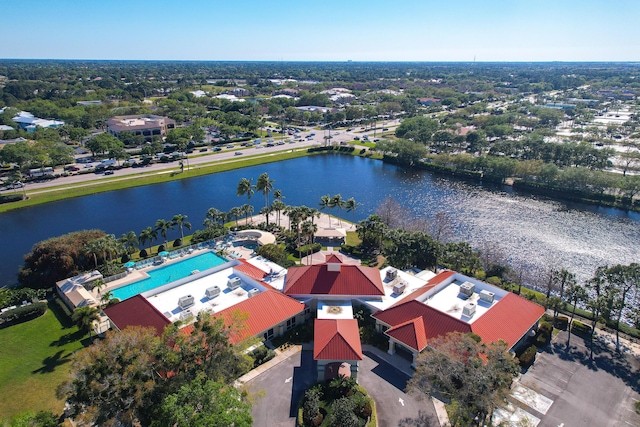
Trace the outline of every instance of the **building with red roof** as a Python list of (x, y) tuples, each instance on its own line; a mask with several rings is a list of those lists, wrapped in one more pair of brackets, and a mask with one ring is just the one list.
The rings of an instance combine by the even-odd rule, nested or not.
[(169, 319), (153, 306), (147, 299), (140, 295), (137, 295), (126, 300), (114, 305), (108, 307), (103, 310), (111, 322), (113, 327), (119, 330), (123, 330), (130, 326), (149, 327), (154, 329), (157, 336), (161, 336), (163, 334), (165, 327), (171, 323)]
[(536, 329), (539, 321), (545, 311), (543, 307), (509, 292), (454, 272), (444, 272), (429, 280), (423, 290), (416, 290), (394, 305), (373, 314), (378, 332), (382, 332), (389, 337), (389, 354), (399, 352), (413, 358), (414, 363), (418, 354), (426, 348), (433, 339), (451, 332), (475, 333), (485, 342), (505, 341), (512, 351), (526, 340), (527, 335)]
[(314, 324), (314, 360), (316, 360), (318, 365), (318, 382), (336, 377), (341, 364), (346, 363), (350, 365), (350, 376), (357, 380), (358, 364), (363, 358), (358, 325), (357, 320), (353, 319), (315, 319)]
[[(266, 340), (281, 335), (286, 331), (305, 321), (308, 312), (305, 304), (287, 296), (278, 291), (271, 289), (267, 289), (245, 300), (212, 315), (216, 317), (221, 317), (227, 326), (234, 326), (228, 340), (233, 344), (237, 344), (251, 337), (260, 337)], [(190, 334), (193, 330), (193, 325), (188, 325), (183, 328), (183, 332)], [(237, 323), (239, 319), (244, 323), (239, 328)]]
[(311, 299), (320, 296), (329, 296), (333, 298), (384, 297), (385, 293), (379, 271), (375, 268), (356, 265), (344, 264), (338, 256), (330, 255), (323, 264), (293, 267), (288, 270), (284, 290), (284, 294), (300, 299)]

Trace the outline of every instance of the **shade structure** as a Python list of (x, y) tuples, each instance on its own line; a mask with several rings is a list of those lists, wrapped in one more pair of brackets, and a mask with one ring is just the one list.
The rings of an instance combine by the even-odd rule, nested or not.
[(124, 264), (125, 269), (126, 268), (130, 268), (135, 266), (135, 262), (131, 261), (130, 261)]
[(169, 252), (167, 251), (163, 251), (159, 253), (160, 256), (165, 257), (169, 255)]

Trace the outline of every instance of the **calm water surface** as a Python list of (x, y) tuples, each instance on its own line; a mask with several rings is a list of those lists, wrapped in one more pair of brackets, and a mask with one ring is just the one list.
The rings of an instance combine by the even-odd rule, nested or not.
[[(439, 178), (420, 171), (408, 171), (402, 168), (356, 157), (329, 155), (308, 157), (167, 183), (117, 191), (52, 203), (0, 214), (0, 284), (13, 283), (23, 255), (38, 241), (79, 229), (99, 228), (117, 236), (132, 230), (138, 233), (160, 218), (169, 219), (176, 213), (186, 214), (195, 228), (200, 228), (206, 212), (211, 206), (224, 211), (247, 202), (246, 197), (236, 197), (236, 184), (243, 177), (256, 179), (263, 171), (276, 181), (275, 188), (283, 191), (286, 204), (317, 207), (321, 195), (339, 193), (345, 198), (354, 197), (361, 205), (355, 213), (355, 221), (366, 218), (387, 196), (392, 196), (418, 216), (429, 216), (444, 210), (456, 225), (456, 239), (468, 241), (477, 248), (487, 241), (500, 245), (512, 263), (535, 269), (547, 262), (568, 268), (583, 279), (590, 277), (597, 266), (607, 264), (640, 262), (640, 215), (617, 210), (545, 200), (504, 190)], [(264, 197), (258, 193), (250, 199), (257, 212), (264, 204)], [(168, 234), (169, 239), (179, 238), (179, 232), (175, 230)], [(351, 220), (353, 215), (342, 212), (345, 218)]]

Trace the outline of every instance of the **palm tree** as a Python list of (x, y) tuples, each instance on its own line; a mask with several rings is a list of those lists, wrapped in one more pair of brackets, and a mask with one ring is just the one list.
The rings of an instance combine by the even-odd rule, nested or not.
[(280, 200), (276, 199), (271, 205), (271, 209), (277, 213), (277, 225), (280, 226), (280, 212), (286, 209), (286, 204)]
[(183, 227), (186, 228), (190, 230), (191, 229), (191, 225), (187, 220), (186, 222), (187, 216), (188, 215), (177, 214), (171, 219), (171, 223), (178, 226), (181, 236), (181, 241), (184, 241)]
[(95, 269), (98, 269), (97, 255), (103, 253), (103, 243), (100, 239), (96, 239), (85, 243), (82, 249), (83, 252), (89, 255), (93, 256), (95, 267)]
[(361, 204), (356, 202), (356, 200), (352, 197), (351, 197), (344, 202), (344, 206), (345, 208), (347, 213), (352, 211), (352, 223), (354, 223), (355, 219), (355, 212), (358, 206), (362, 205)]
[[(325, 210), (323, 209), (328, 208), (332, 207), (331, 204), (331, 200), (332, 200), (331, 196), (329, 194), (321, 196), (319, 206), (320, 206), (320, 210)], [(331, 228), (331, 216), (329, 216), (329, 228)]]
[(111, 291), (107, 291), (103, 293), (102, 292), (100, 300), (102, 304), (101, 303), (101, 308), (103, 309), (107, 306), (109, 302), (113, 297), (113, 292)]
[[(273, 189), (274, 180), (270, 179), (268, 173), (264, 172), (258, 178), (255, 188), (259, 191), (261, 191), (265, 197), (265, 208), (269, 207), (269, 194)], [(268, 226), (269, 223), (269, 214), (267, 213), (266, 218), (266, 222)]]
[(100, 320), (97, 309), (93, 307), (86, 306), (75, 309), (72, 315), (72, 321), (77, 324), (80, 330), (89, 334), (92, 339), (93, 323)]
[(340, 194), (335, 194), (337, 195), (332, 196), (330, 202), (330, 206), (328, 206), (332, 208), (337, 206), (339, 213), (338, 219), (339, 217), (339, 222), (340, 226), (342, 226), (341, 221), (341, 210), (344, 206), (345, 202)]
[(589, 295), (584, 287), (574, 282), (567, 290), (565, 295), (566, 299), (573, 307), (573, 308), (570, 320), (568, 324), (568, 330), (567, 349), (570, 345), (571, 327), (574, 318), (578, 302), (584, 302), (588, 301)]
[[(252, 179), (242, 178), (238, 184), (237, 189), (237, 195), (240, 196), (246, 195), (248, 199), (248, 205), (250, 202), (250, 198), (255, 192), (255, 185), (252, 184)], [(245, 208), (246, 204), (243, 207), (243, 212), (247, 213), (248, 212)], [(248, 223), (248, 216), (247, 218), (247, 225)], [(253, 212), (253, 209), (250, 211)]]
[(139, 244), (139, 239), (134, 231), (129, 231), (128, 233), (124, 234), (119, 238), (119, 242), (124, 246), (127, 254), (130, 255), (134, 253), (137, 249), (136, 245)]
[(228, 215), (231, 218), (235, 218), (235, 222), (236, 228), (238, 225), (238, 219), (242, 214), (243, 212), (241, 207), (234, 207), (229, 210)]
[(285, 198), (283, 195), (282, 190), (278, 189), (276, 190), (274, 190), (273, 193), (274, 200), (281, 200)]
[(254, 210), (254, 208), (252, 205), (248, 204), (244, 204), (241, 208), (246, 220), (246, 224), (248, 224), (248, 217), (253, 214)]
[(309, 254), (311, 253), (313, 241), (314, 236), (318, 229), (317, 225), (311, 221), (305, 221), (301, 224), (302, 234), (307, 238), (307, 265), (309, 265)]
[(163, 219), (158, 219), (155, 224), (155, 230), (160, 232), (160, 233), (165, 240), (165, 248), (167, 248), (168, 244), (166, 236), (167, 236), (167, 231), (171, 230), (174, 226), (172, 222), (171, 221), (167, 221)]
[(151, 255), (151, 248), (153, 241), (157, 239), (158, 235), (157, 230), (151, 227), (147, 227), (146, 229), (142, 230), (139, 236), (139, 240), (143, 245), (147, 242), (149, 242), (149, 255)]

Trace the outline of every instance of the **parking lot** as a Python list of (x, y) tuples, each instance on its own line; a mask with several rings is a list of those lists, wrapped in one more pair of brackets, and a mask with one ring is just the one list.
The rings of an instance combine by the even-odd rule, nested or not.
[[(306, 389), (316, 382), (316, 365), (310, 350), (297, 353), (245, 384), (254, 397), (252, 413), (255, 427), (287, 426), (291, 427), (295, 425), (297, 403)], [(359, 382), (370, 394), (376, 403), (378, 416), (378, 426), (384, 427), (438, 426), (434, 408), (430, 399), (408, 395), (403, 391), (409, 377), (372, 353), (365, 352), (364, 360), (360, 363)]]
[(640, 397), (638, 384), (640, 363), (635, 357), (629, 354), (618, 354), (598, 341), (595, 346), (593, 361), (589, 360), (589, 349), (582, 338), (572, 335), (569, 349), (566, 348), (567, 332), (563, 330), (554, 340), (547, 351), (539, 353), (534, 364), (520, 379), (521, 390), (514, 386), (513, 407), (522, 409), (540, 420), (539, 427), (607, 426), (640, 426), (640, 417), (635, 413), (634, 404)]

